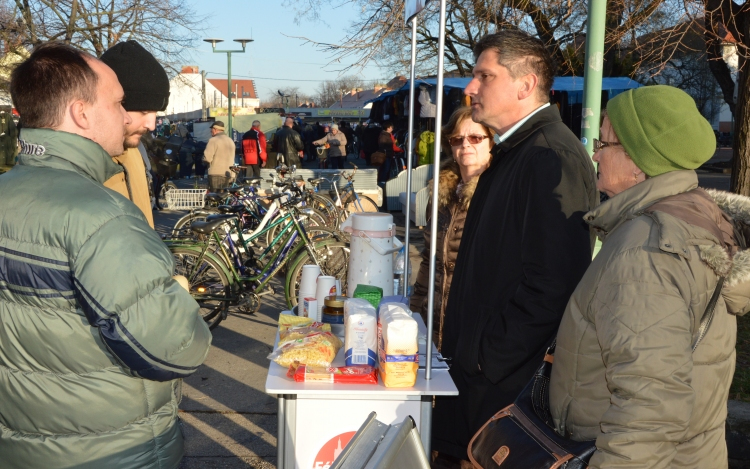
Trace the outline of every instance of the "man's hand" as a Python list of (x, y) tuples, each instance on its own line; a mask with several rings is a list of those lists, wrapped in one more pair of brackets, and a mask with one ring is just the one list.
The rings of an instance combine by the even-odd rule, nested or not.
[(262, 161), (261, 166), (263, 169), (266, 165), (266, 162), (264, 161)]

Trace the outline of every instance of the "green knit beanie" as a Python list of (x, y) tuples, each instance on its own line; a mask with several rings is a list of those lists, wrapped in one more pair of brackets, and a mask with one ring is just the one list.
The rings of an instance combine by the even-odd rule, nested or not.
[(671, 171), (697, 168), (713, 156), (716, 149), (715, 135), (709, 122), (700, 114), (692, 97), (680, 89), (664, 85), (654, 85), (628, 90), (611, 99), (607, 105), (607, 114), (617, 136), (632, 160), (647, 176), (655, 176)]

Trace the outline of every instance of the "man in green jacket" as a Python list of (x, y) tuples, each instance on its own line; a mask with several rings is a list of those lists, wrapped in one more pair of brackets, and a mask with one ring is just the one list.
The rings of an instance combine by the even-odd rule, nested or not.
[(198, 305), (172, 277), (174, 264), (171, 254), (147, 222), (142, 212), (123, 196), (102, 186), (104, 182), (122, 169), (110, 158), (123, 153), (124, 127), (131, 122), (122, 105), (124, 93), (113, 71), (99, 60), (64, 44), (49, 43), (39, 46), (11, 75), (11, 95), (22, 120), (21, 150), (16, 167), (0, 177), (0, 247), (0, 465), (5, 469), (55, 468), (128, 469), (144, 468), (177, 469), (183, 454), (183, 439), (177, 415), (181, 378), (192, 374), (207, 356), (211, 334), (198, 313)]

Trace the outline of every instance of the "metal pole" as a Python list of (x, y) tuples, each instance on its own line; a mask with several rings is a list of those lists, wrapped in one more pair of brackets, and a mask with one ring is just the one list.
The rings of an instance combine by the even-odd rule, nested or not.
[(201, 72), (202, 78), (202, 97), (201, 95), (202, 103), (202, 113), (201, 115), (203, 120), (205, 121), (207, 117), (207, 112), (206, 108), (207, 104), (206, 99), (206, 74), (207, 72), (205, 70)]
[(429, 272), (428, 301), (428, 322), (427, 329), (428, 335), (427, 340), (425, 378), (431, 380), (432, 345), (434, 298), (434, 285), (436, 262), (438, 221), (440, 152), (442, 117), (444, 79), (443, 75), (444, 63), (444, 52), (446, 21), (446, 0), (440, 0), (440, 20), (438, 55), (437, 86), (434, 157), (431, 227), (431, 241)]
[(231, 139), (233, 135), (232, 128), (232, 99), (231, 94), (232, 96), (231, 69), (231, 56), (232, 52), (228, 50), (227, 54), (228, 64), (228, 90), (227, 88), (228, 94), (228, 134)]
[(403, 282), (403, 296), (408, 296), (408, 286), (410, 282), (408, 275), (410, 239), (410, 218), (412, 183), (412, 165), (413, 157), (414, 121), (415, 78), (417, 21), (417, 14), (411, 19), (412, 31), (412, 41), (410, 78), (409, 103), (408, 137), (407, 148), (407, 175), (405, 235), (404, 277)]
[(584, 81), (584, 92), (582, 110), (581, 141), (588, 151), (589, 155), (593, 155), (593, 139), (599, 137), (599, 128), (600, 124), (603, 60), (606, 11), (606, 0), (589, 0), (587, 24)]

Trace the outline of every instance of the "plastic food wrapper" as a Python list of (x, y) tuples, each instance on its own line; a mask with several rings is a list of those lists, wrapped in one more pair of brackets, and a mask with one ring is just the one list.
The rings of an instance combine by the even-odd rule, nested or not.
[(377, 318), (374, 307), (365, 300), (361, 299), (348, 299), (345, 304), (344, 312), (345, 316), (345, 365), (366, 365), (375, 366), (377, 362)]
[(378, 316), (392, 313), (397, 312), (405, 314), (411, 317), (413, 313), (407, 306), (400, 302), (384, 302), (379, 305), (378, 310)]
[(378, 328), (379, 352), (379, 371), (385, 387), (410, 387), (415, 385), (417, 376), (418, 364), (418, 324), (411, 316), (409, 311), (403, 305), (391, 303), (381, 306)]
[(296, 327), (309, 326), (316, 322), (314, 318), (302, 317), (294, 315), (281, 314), (278, 319), (279, 329), (282, 332), (287, 329), (291, 327)]
[(357, 384), (378, 384), (377, 372), (376, 368), (371, 366), (324, 367), (305, 365), (295, 362), (289, 368), (287, 376), (293, 379), (297, 382), (321, 382), (334, 383)]
[(321, 332), (331, 332), (330, 324), (326, 324), (317, 322), (313, 322), (309, 325), (303, 326), (290, 326), (286, 329), (279, 332), (279, 341), (277, 346), (280, 346), (286, 343), (306, 337), (314, 333)]
[(287, 367), (296, 361), (307, 365), (329, 367), (334, 358), (342, 345), (341, 341), (332, 332), (312, 332), (304, 337), (296, 339), (280, 345), (267, 357), (282, 366)]
[(365, 299), (361, 298), (348, 298), (344, 304), (344, 319), (345, 323), (349, 315), (353, 313), (366, 313), (374, 315), (372, 316), (377, 316), (376, 309), (370, 302)]
[(373, 307), (377, 307), (383, 295), (383, 290), (379, 287), (370, 285), (358, 284), (355, 289), (353, 296), (355, 298), (362, 298), (366, 300), (371, 303)]

